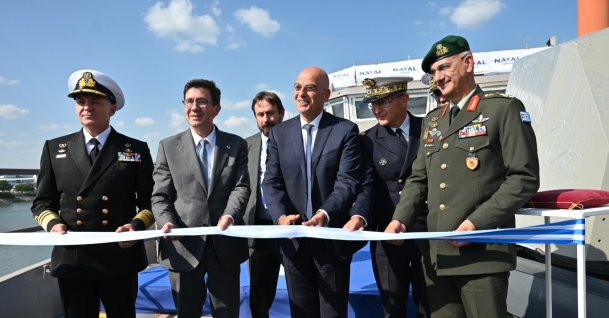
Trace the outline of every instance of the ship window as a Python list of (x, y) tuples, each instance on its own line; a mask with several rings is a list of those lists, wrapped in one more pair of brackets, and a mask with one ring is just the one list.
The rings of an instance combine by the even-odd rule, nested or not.
[(413, 115), (417, 115), (421, 116), (426, 114), (427, 99), (427, 95), (410, 95), (410, 97), (408, 103), (408, 109)]
[(371, 109), (368, 108), (368, 103), (364, 103), (362, 98), (357, 98), (359, 99), (355, 99), (354, 103), (355, 103), (356, 114), (356, 118), (359, 119), (364, 119), (375, 118), (373, 114)]
[(326, 103), (325, 107), (324, 107), (326, 111), (338, 117), (345, 118), (344, 107), (343, 101), (342, 98), (335, 101), (331, 101)]

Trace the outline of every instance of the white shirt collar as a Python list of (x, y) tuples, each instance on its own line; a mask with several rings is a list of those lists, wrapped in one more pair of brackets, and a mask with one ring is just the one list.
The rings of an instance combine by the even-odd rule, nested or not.
[(193, 139), (195, 145), (199, 144), (199, 143), (202, 139), (206, 139), (212, 148), (215, 146), (216, 138), (217, 137), (216, 130), (215, 126), (214, 126), (211, 133), (206, 137), (204, 138), (197, 134), (192, 128), (190, 129)]
[[(309, 124), (312, 124), (314, 127), (314, 129), (319, 127), (319, 123), (324, 112), (323, 111)], [(301, 129), (303, 126), (304, 125), (308, 123), (304, 120), (302, 116), (299, 116), (300, 120), (300, 125)]]
[(87, 145), (92, 138), (96, 138), (99, 143), (98, 148), (101, 149), (105, 143), (111, 131), (111, 126), (108, 126), (104, 131), (97, 136), (94, 137), (89, 134), (86, 129), (82, 130), (84, 135), (85, 141), (85, 145)]

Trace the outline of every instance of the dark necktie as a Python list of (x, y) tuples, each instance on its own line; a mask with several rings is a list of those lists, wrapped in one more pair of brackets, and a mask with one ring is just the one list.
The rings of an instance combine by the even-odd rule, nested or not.
[(408, 143), (405, 137), (404, 138), (403, 130), (401, 128), (397, 128), (395, 132), (397, 135), (401, 143), (405, 146), (409, 145), (408, 144)]
[(452, 123), (457, 116), (460, 110), (460, 108), (456, 105), (452, 106), (451, 106), (449, 118), (449, 125), (452, 124)]
[(312, 207), (312, 200), (311, 196), (312, 188), (311, 156), (312, 140), (312, 132), (313, 124), (306, 124), (302, 126), (307, 130), (307, 138), (305, 152), (307, 179), (307, 200), (306, 215), (308, 219), (311, 219), (313, 214)]
[(199, 143), (199, 150), (198, 152), (201, 169), (204, 182), (206, 188), (208, 188), (208, 182), (209, 184), (208, 175), (208, 169), (207, 150), (207, 146), (208, 142), (206, 139), (202, 139)]
[(92, 147), (90, 151), (89, 156), (92, 165), (94, 163), (99, 154), (99, 141), (95, 138), (93, 138), (89, 141), (92, 145)]

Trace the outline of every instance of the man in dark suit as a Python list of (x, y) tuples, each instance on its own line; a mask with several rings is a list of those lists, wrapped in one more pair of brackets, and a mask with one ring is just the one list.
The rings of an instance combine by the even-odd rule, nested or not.
[[(152, 198), (152, 209), (157, 223), (166, 234), (174, 228), (216, 226), (222, 230), (233, 224), (244, 224), (243, 214), (250, 193), (247, 166), (247, 144), (242, 138), (219, 130), (212, 122), (221, 110), (220, 101), (221, 93), (212, 80), (195, 79), (186, 83), (183, 94), (185, 117), (191, 128), (161, 141), (153, 175), (155, 183)], [(179, 318), (200, 317), (208, 288), (211, 300), (213, 317), (239, 317), (240, 291), (239, 284), (240, 264), (248, 258), (247, 239), (219, 235), (214, 236), (193, 236), (181, 237), (169, 236), (159, 242), (161, 264), (168, 268), (173, 297)], [(207, 282), (202, 278), (207, 274)]]
[[(263, 91), (258, 93), (252, 100), (252, 109), (260, 132), (245, 139), (248, 145), (248, 167), (251, 192), (245, 212), (245, 222), (249, 225), (272, 225), (273, 222), (264, 201), (261, 185), (266, 165), (268, 135), (272, 127), (282, 121), (285, 111), (280, 98), (275, 93)], [(281, 262), (281, 256), (277, 239), (249, 239), (249, 253), (250, 301), (251, 314), (253, 318), (264, 317), (269, 317), (269, 312), (275, 296), (277, 283)]]
[[(46, 231), (64, 234), (71, 231), (121, 232), (125, 231), (144, 230), (154, 223), (150, 207), (153, 163), (146, 143), (118, 133), (110, 125), (110, 117), (124, 106), (124, 96), (119, 86), (108, 76), (96, 70), (80, 70), (73, 73), (68, 80), (69, 96), (75, 100), (76, 114), (83, 128), (81, 131), (45, 142), (41, 158), (40, 171), (37, 182), (37, 195), (33, 203), (32, 209), (35, 219)], [(51, 274), (57, 278), (65, 317), (98, 317), (100, 299), (109, 317), (135, 317), (135, 302), (137, 295), (138, 281), (137, 274), (147, 266), (147, 260), (143, 243), (138, 241), (116, 243), (54, 247), (51, 258)]]
[[(274, 222), (281, 225), (298, 224), (313, 226), (341, 227), (350, 219), (349, 212), (357, 192), (361, 177), (361, 149), (359, 145), (357, 125), (323, 111), (323, 105), (330, 95), (328, 74), (318, 67), (308, 67), (299, 74), (294, 85), (294, 101), (300, 115), (275, 126), (270, 132), (266, 168), (262, 187), (268, 208)], [(292, 317), (347, 317), (350, 264), (352, 252), (339, 241), (303, 238), (281, 241), (291, 311)], [(354, 215), (358, 222), (366, 223), (360, 216)]]
[[(539, 166), (535, 138), (530, 116), (519, 99), (498, 94), (485, 94), (475, 83), (474, 60), (467, 41), (463, 37), (450, 35), (434, 43), (422, 62), (422, 69), (431, 75), (441, 94), (448, 102), (443, 106), (430, 111), (423, 121), (422, 145), (412, 166), (412, 174), (408, 179), (386, 232), (403, 232), (411, 229), (417, 217), (428, 208), (427, 224), (429, 231), (467, 231), (514, 227), (516, 211), (532, 197), (539, 187)], [(505, 317), (507, 313), (508, 272), (516, 267), (515, 244), (479, 243), (435, 240), (429, 241), (423, 253), (426, 280), (432, 317)]]
[[(364, 102), (368, 102), (373, 114), (378, 119), (378, 124), (361, 134), (361, 142), (368, 169), (362, 191), (359, 195), (353, 209), (370, 209), (370, 212), (360, 210), (361, 214), (370, 216), (370, 229), (376, 231), (384, 231), (391, 219), (406, 179), (411, 174), (411, 165), (417, 153), (421, 131), (421, 119), (410, 114), (407, 109), (409, 97), (407, 93), (407, 82), (413, 78), (403, 77), (386, 77), (366, 78), (363, 83), (366, 87), (366, 94)], [(420, 251), (414, 241), (408, 241), (404, 244), (397, 246), (384, 241), (371, 241), (370, 246), (374, 274), (381, 297), (385, 317), (406, 317), (408, 296), (411, 284), (413, 298), (417, 308), (417, 317), (427, 317), (429, 313), (425, 282)], [(421, 219), (414, 231), (425, 231), (425, 221)]]

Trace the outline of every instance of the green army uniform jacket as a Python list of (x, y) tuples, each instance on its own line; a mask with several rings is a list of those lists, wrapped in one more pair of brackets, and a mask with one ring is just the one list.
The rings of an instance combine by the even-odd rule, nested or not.
[[(523, 206), (539, 188), (539, 166), (535, 135), (531, 126), (530, 117), (520, 100), (497, 94), (485, 94), (479, 87), (449, 126), (449, 105), (432, 110), (424, 119), (419, 150), (412, 167), (412, 172), (402, 192), (393, 217), (406, 225), (407, 229), (414, 224), (419, 213), (424, 213), (426, 201), (429, 211), (427, 218), (428, 231), (454, 231), (464, 220), (469, 219), (478, 230), (515, 227), (515, 211)], [(436, 270), (437, 275), (466, 275), (505, 272), (515, 268), (516, 260), (514, 244), (472, 243), (460, 248), (453, 247), (445, 240), (430, 240), (427, 244), (424, 260), (427, 266)]]

